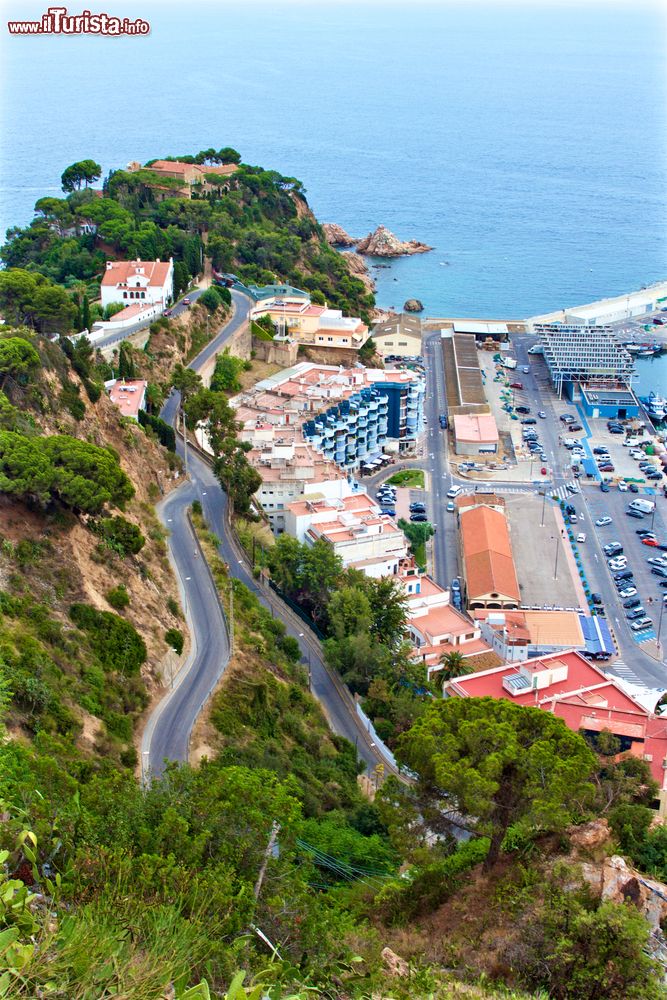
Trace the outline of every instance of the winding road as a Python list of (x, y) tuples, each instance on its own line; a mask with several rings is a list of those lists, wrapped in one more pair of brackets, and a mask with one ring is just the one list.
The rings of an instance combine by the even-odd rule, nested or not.
[[(382, 762), (387, 772), (392, 769), (357, 714), (353, 700), (338, 676), (327, 668), (322, 658), (320, 643), (307, 626), (274, 594), (256, 581), (230, 527), (227, 500), (209, 464), (193, 449), (188, 449), (189, 480), (167, 496), (157, 507), (158, 514), (170, 533), (168, 542), (170, 556), (180, 586), (192, 641), (190, 655), (174, 680), (173, 685), (149, 718), (142, 741), (142, 773), (146, 776), (160, 776), (167, 760), (187, 761), (190, 733), (205, 702), (227, 666), (230, 652), (227, 624), (208, 569), (187, 516), (194, 499), (200, 500), (207, 525), (220, 539), (219, 552), (230, 568), (230, 572), (255, 594), (262, 604), (285, 623), (287, 632), (298, 640), (304, 663), (308, 665), (311, 691), (320, 703), (332, 730), (355, 745), (360, 758), (369, 769)], [(189, 366), (199, 371), (247, 320), (251, 302), (245, 295), (233, 290), (234, 315)], [(174, 426), (180, 403), (180, 395), (173, 391), (162, 410), (162, 418)], [(180, 437), (177, 448), (183, 454)]]

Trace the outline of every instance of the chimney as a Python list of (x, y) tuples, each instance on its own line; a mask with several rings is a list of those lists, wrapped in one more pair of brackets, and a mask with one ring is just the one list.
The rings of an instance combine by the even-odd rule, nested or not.
[(106, 270), (111, 270), (113, 266), (113, 262), (111, 261), (106, 261)]

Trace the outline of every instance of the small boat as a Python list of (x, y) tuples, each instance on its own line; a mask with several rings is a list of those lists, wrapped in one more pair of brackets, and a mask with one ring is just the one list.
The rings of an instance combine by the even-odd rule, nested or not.
[(652, 348), (641, 347), (636, 354), (637, 358), (652, 357), (657, 353), (656, 349)]

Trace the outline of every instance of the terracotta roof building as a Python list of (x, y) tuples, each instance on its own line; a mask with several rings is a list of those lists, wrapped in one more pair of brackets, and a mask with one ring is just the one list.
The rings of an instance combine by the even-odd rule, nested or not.
[(165, 306), (173, 299), (173, 258), (166, 261), (143, 261), (139, 260), (125, 261), (107, 261), (105, 271), (101, 283), (101, 303), (103, 307), (113, 304), (128, 306), (136, 304), (161, 304)]
[(117, 406), (122, 415), (138, 420), (139, 409), (144, 409), (147, 384), (145, 380), (134, 379), (136, 380), (125, 379), (106, 384), (111, 401)]
[(500, 609), (517, 607), (521, 599), (510, 539), (508, 524), (505, 515), (493, 507), (487, 506), (481, 501), (473, 507), (459, 512), (460, 536), (466, 603), (471, 609), (482, 608)]

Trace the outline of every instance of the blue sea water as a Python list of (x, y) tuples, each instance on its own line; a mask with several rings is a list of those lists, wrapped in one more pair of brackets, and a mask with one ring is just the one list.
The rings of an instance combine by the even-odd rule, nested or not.
[[(379, 304), (400, 307), (407, 297), (420, 297), (429, 316), (522, 317), (631, 290), (667, 275), (667, 90), (665, 20), (658, 7), (609, 5), (465, 4), (294, 2), (256, 4), (105, 2), (101, 10), (150, 20), (151, 35), (138, 38), (2, 37), (2, 138), (0, 146), (0, 227), (27, 223), (38, 196), (58, 190), (61, 170), (77, 158), (92, 157), (108, 170), (134, 160), (232, 144), (246, 159), (303, 179), (311, 204), (321, 221), (336, 221), (358, 237), (382, 223), (403, 238), (416, 238), (436, 247), (432, 253), (399, 260), (376, 272)], [(40, 15), (48, 4), (10, 3), (3, 6), (5, 17)], [(93, 0), (69, 9), (101, 9)]]

